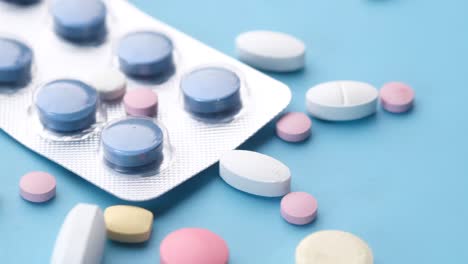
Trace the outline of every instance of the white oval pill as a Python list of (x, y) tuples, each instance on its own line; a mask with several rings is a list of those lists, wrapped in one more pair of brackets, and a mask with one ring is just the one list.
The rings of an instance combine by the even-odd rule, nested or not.
[(373, 255), (371, 250), (367, 244), (357, 236), (347, 232), (332, 230), (326, 230), (313, 233), (302, 240), (296, 248), (296, 264), (360, 264), (373, 264)]
[(351, 81), (336, 81), (332, 82), (328, 82), (317, 85), (309, 89), (306, 94), (306, 102), (307, 108), (310, 114), (317, 118), (332, 121), (345, 121), (359, 119), (373, 114), (376, 110), (378, 99), (378, 92), (376, 88), (369, 84), (361, 82)]
[(101, 99), (105, 101), (111, 101), (119, 99), (125, 94), (126, 88), (126, 76), (117, 69), (113, 68), (103, 70), (99, 71), (92, 75), (89, 81), (90, 85), (97, 90), (99, 94)]
[(298, 70), (304, 67), (305, 59), (305, 46), (303, 42), (292, 36), (283, 33), (270, 31), (251, 31), (240, 34), (236, 39), (236, 47), (239, 59), (252, 66), (261, 69), (280, 72), (286, 72)]
[(226, 153), (220, 158), (220, 176), (224, 181), (233, 187), (242, 191), (256, 195), (270, 197), (282, 196), (290, 192), (290, 188), (291, 174), (289, 168), (279, 161), (273, 158), (256, 152), (241, 150), (234, 150)]
[(81, 263), (96, 264), (101, 263), (106, 239), (106, 228), (103, 214), (98, 206), (89, 204), (78, 204), (68, 213), (62, 225), (56, 240), (51, 261), (52, 264), (83, 264)]

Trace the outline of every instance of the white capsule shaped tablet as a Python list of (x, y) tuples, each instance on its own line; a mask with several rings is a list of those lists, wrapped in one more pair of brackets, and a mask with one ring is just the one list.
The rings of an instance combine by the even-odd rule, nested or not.
[(369, 84), (355, 81), (334, 81), (320, 84), (309, 89), (306, 94), (306, 103), (308, 111), (311, 115), (317, 118), (332, 121), (345, 121), (359, 119), (374, 114), (376, 111), (378, 99), (378, 92), (376, 88)]
[(106, 228), (103, 214), (98, 206), (89, 204), (78, 204), (68, 213), (63, 223), (56, 240), (51, 262), (53, 264), (96, 264), (101, 263), (106, 239)]
[(275, 197), (282, 196), (290, 192), (290, 188), (291, 174), (289, 168), (279, 161), (271, 157), (256, 152), (241, 150), (233, 150), (224, 154), (220, 160), (220, 175), (223, 180), (230, 185), (235, 188), (248, 193), (261, 196), (270, 197)]
[(296, 249), (295, 257), (296, 259), (295, 263), (298, 264), (373, 264), (373, 255), (372, 251), (365, 241), (350, 233), (336, 230), (326, 230), (322, 231), (316, 232), (304, 238), (299, 244)]
[(270, 31), (251, 31), (240, 34), (236, 39), (236, 47), (239, 59), (252, 66), (261, 69), (280, 72), (286, 72), (298, 70), (304, 67), (305, 59), (305, 46), (303, 42), (292, 36), (283, 33)]

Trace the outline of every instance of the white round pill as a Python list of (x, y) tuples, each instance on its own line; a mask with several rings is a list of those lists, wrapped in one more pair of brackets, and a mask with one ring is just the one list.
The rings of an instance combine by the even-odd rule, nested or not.
[(304, 67), (305, 61), (305, 44), (300, 40), (290, 35), (278, 32), (268, 31), (251, 31), (240, 34), (236, 39), (236, 47), (239, 59), (252, 66), (264, 70), (280, 72), (288, 72), (298, 70)]
[(95, 88), (98, 92), (101, 99), (107, 101), (111, 101), (119, 99), (125, 94), (126, 88), (126, 78), (124, 74), (115, 68), (107, 68), (94, 73), (91, 77), (89, 81), (91, 86)]
[(373, 255), (371, 250), (367, 244), (360, 238), (350, 233), (336, 230), (326, 230), (313, 233), (302, 240), (296, 248), (296, 264), (313, 264), (317, 263), (324, 264), (373, 264)]
[(309, 89), (306, 94), (306, 103), (308, 111), (311, 115), (317, 118), (332, 121), (344, 121), (360, 119), (373, 114), (376, 112), (378, 97), (378, 90), (373, 86), (364, 82), (350, 81), (334, 81), (319, 84)]

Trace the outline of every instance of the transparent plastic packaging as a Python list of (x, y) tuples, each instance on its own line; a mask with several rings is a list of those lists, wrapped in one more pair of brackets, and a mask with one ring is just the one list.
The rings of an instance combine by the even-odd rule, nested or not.
[[(107, 34), (104, 42), (92, 45), (71, 42), (56, 36), (48, 7), (51, 1), (43, 1), (30, 7), (12, 7), (7, 4), (0, 4), (0, 32), (15, 36), (30, 44), (34, 54), (32, 81), (21, 89), (5, 89), (0, 87), (0, 127), (19, 142), (39, 154), (64, 167), (102, 189), (122, 199), (130, 201), (142, 201), (156, 198), (189, 179), (216, 162), (224, 152), (236, 148), (277, 115), (288, 105), (291, 95), (287, 86), (233, 59), (146, 15), (124, 0), (105, 1), (107, 12)], [(157, 115), (153, 117), (135, 118), (146, 124), (153, 133), (153, 139), (161, 143), (135, 149), (125, 147), (125, 140), (108, 141), (119, 137), (120, 130), (112, 131), (110, 138), (107, 130), (120, 122), (136, 119), (127, 115), (121, 98), (112, 101), (98, 100), (93, 124), (78, 131), (58, 132), (50, 129), (41, 122), (36, 104), (38, 89), (48, 83), (66, 77), (93, 86), (92, 75), (107, 69), (123, 69), (118, 54), (118, 46), (122, 38), (133, 32), (143, 31), (158, 32), (165, 35), (172, 43), (171, 61), (173, 68), (151, 76), (127, 76), (125, 91), (143, 88), (149, 89), (157, 95)], [(187, 109), (181, 88), (184, 77), (196, 70), (207, 67), (218, 68), (229, 76), (232, 97), (220, 97), (219, 104), (209, 101), (209, 105), (197, 109), (228, 109), (227, 113), (220, 110), (221, 115), (195, 115)], [(123, 139), (134, 137), (139, 133), (129, 132), (124, 128)], [(129, 155), (121, 155), (120, 150)]]

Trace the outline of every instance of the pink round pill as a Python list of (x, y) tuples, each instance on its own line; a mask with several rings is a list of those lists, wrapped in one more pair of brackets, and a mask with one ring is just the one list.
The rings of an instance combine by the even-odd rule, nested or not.
[(380, 93), (380, 98), (382, 107), (386, 110), (393, 113), (402, 113), (408, 111), (412, 107), (414, 99), (414, 93), (413, 89), (409, 86), (403, 83), (397, 82), (391, 82), (386, 84), (381, 88)]
[(51, 199), (55, 196), (56, 190), (56, 183), (55, 178), (51, 175), (47, 173), (43, 172), (30, 172), (22, 177), (19, 184), (20, 188), (20, 195), (26, 200), (31, 202), (40, 203), (45, 202)]
[(281, 214), (284, 219), (288, 222), (292, 224), (300, 225), (304, 225), (309, 223), (313, 221), (316, 217), (318, 208), (318, 204), (315, 198), (311, 195), (307, 193), (303, 192), (291, 192), (282, 198), (281, 203)]
[(298, 142), (303, 141), (310, 136), (311, 127), (312, 123), (310, 119), (306, 114), (299, 112), (291, 112), (285, 114), (277, 121), (276, 126), (276, 132), (279, 137), (284, 140), (290, 142)]
[(216, 234), (206, 229), (198, 228), (185, 228), (174, 231), (165, 237), (160, 246), (160, 264), (180, 264), (184, 263), (197, 264), (227, 264), (229, 259), (229, 251), (226, 242)]
[(152, 117), (157, 114), (158, 103), (158, 99), (157, 94), (150, 89), (146, 88), (138, 88), (140, 89), (131, 90), (126, 93), (123, 100), (125, 109), (128, 115), (135, 116), (141, 116)]

